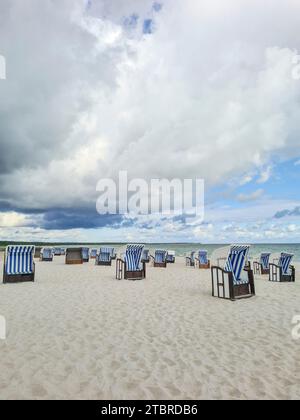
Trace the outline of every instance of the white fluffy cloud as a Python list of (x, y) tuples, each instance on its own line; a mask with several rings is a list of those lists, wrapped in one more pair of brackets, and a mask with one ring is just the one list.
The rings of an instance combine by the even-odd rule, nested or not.
[[(0, 4), (0, 53), (7, 57), (7, 81), (0, 84), (0, 198), (15, 207), (30, 209), (95, 205), (96, 196), (95, 187), (99, 178), (113, 176), (120, 170), (128, 170), (131, 176), (148, 178), (161, 177), (204, 177), (210, 186), (233, 177), (259, 173), (263, 183), (270, 175), (272, 160), (280, 160), (299, 155), (300, 83), (292, 78), (292, 58), (300, 49), (297, 35), (300, 22), (300, 6), (297, 0), (274, 0), (263, 3), (259, 0), (195, 1), (165, 0), (161, 12), (153, 13), (153, 1), (121, 0), (115, 1), (103, 0), (84, 2), (80, 0), (45, 1), (31, 0), (24, 2), (13, 0)], [(155, 33), (145, 36), (141, 33), (141, 22), (148, 17), (155, 18)], [(139, 27), (133, 32), (128, 32), (123, 21), (134, 13), (139, 15)]]

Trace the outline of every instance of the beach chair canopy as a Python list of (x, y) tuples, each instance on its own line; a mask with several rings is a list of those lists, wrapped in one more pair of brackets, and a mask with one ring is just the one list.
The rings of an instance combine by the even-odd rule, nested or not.
[(290, 266), (294, 255), (293, 254), (285, 253), (281, 253), (281, 254), (278, 265), (282, 268), (282, 274), (285, 275), (289, 275), (290, 273)]
[(249, 245), (232, 245), (226, 262), (224, 267), (226, 271), (232, 272), (233, 276), (233, 280), (234, 284), (239, 284), (248, 283), (248, 278), (246, 279), (242, 278), (241, 274), (244, 269), (250, 247)]
[(52, 258), (53, 254), (53, 249), (51, 248), (42, 248), (41, 253), (43, 258)]
[(124, 260), (126, 263), (126, 267), (127, 271), (139, 271), (142, 269), (141, 265), (141, 261), (144, 248), (144, 245), (127, 245), (127, 247), (125, 253)]
[(262, 266), (262, 268), (266, 270), (269, 269), (269, 264), (271, 253), (262, 253), (260, 258), (260, 262)]
[(6, 274), (10, 275), (33, 274), (33, 266), (34, 266), (33, 262), (35, 247), (33, 246), (8, 246), (6, 249), (6, 262), (5, 264)]
[(107, 247), (101, 247), (99, 251), (99, 261), (105, 262), (109, 262), (111, 260), (112, 256), (112, 252), (113, 248)]
[(164, 263), (166, 259), (167, 252), (164, 250), (156, 250), (155, 253), (155, 263)]
[(205, 250), (199, 250), (198, 254), (198, 258), (201, 265), (207, 265), (208, 263), (208, 252)]

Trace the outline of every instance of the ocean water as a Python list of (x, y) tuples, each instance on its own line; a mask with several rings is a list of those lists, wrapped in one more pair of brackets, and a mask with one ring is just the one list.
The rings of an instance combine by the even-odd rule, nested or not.
[[(150, 244), (144, 245), (152, 251), (156, 249), (175, 250), (177, 256), (184, 256), (188, 253), (192, 251), (196, 251), (200, 249), (204, 249), (208, 251), (209, 257), (217, 249), (229, 245), (227, 244), (208, 244), (208, 245), (197, 243), (190, 244), (168, 243), (158, 243), (154, 244)], [(294, 254), (294, 261), (300, 262), (300, 244), (257, 244), (251, 245), (250, 252), (250, 257), (254, 258), (258, 257), (261, 253), (266, 252), (277, 254), (282, 252), (286, 252)], [(109, 244), (117, 249), (120, 249), (124, 247), (124, 245), (118, 244)], [(99, 247), (99, 245), (89, 245), (95, 248)]]

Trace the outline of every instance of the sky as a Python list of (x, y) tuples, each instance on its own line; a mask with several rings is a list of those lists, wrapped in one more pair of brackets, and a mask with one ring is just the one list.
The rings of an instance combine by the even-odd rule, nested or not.
[[(6, 80), (0, 79), (0, 241), (151, 242), (197, 242), (210, 243), (245, 242), (300, 242), (300, 43), (298, 33), (300, 22), (300, 5), (298, 0), (228, 0), (224, 2), (216, 0), (46, 0), (12, 0), (0, 3), (0, 55), (6, 60)], [(104, 178), (117, 179), (119, 171), (128, 171), (128, 179), (203, 179), (205, 183), (205, 218), (153, 214), (140, 216), (112, 214), (101, 215), (96, 212), (97, 182)]]

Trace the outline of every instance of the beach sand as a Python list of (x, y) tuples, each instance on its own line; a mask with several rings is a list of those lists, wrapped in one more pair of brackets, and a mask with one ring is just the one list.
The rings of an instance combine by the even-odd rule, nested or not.
[[(300, 342), (292, 339), (292, 318), (300, 313), (300, 284), (276, 284), (268, 282), (266, 277), (256, 276), (256, 297), (236, 302), (226, 301), (211, 297), (210, 271), (203, 271), (185, 266), (182, 258), (166, 269), (148, 267), (146, 281), (115, 281), (115, 263), (110, 267), (96, 267), (93, 261), (82, 266), (65, 266), (63, 257), (55, 257), (54, 263), (36, 262), (36, 282), (11, 285), (0, 285), (0, 315), (5, 316), (7, 323), (7, 339), (0, 342), (0, 399), (282, 399), (300, 399)], [(3, 254), (0, 265), (3, 271)], [(300, 266), (297, 266), (298, 280)]]

